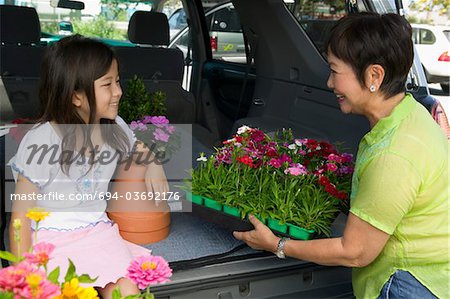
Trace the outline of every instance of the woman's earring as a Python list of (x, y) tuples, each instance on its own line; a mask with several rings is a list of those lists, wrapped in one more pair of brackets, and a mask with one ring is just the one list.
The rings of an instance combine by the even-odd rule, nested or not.
[(369, 89), (371, 91), (369, 92), (373, 92), (372, 93), (376, 91), (376, 89), (375, 85), (372, 84)]

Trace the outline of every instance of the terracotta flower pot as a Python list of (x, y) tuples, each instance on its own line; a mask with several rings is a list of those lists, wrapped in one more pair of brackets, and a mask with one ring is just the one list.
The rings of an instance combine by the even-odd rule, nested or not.
[(126, 240), (136, 244), (143, 245), (158, 242), (166, 238), (170, 232), (170, 225), (171, 223), (170, 212), (109, 212), (108, 215), (111, 220), (118, 224), (120, 235)]
[(123, 165), (119, 166), (116, 175), (111, 192), (115, 199), (110, 199), (108, 203), (108, 215), (111, 220), (118, 224), (121, 236), (126, 240), (141, 245), (148, 244), (160, 241), (167, 237), (170, 231), (170, 210), (166, 202), (160, 200), (157, 206), (155, 200), (151, 199), (147, 191), (144, 179), (146, 170), (145, 166), (139, 165), (132, 163), (128, 168)]

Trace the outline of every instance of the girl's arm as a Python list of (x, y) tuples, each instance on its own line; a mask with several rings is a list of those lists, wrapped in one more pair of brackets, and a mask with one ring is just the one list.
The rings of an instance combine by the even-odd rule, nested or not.
[(119, 164), (115, 176), (115, 181), (112, 187), (112, 195), (118, 195), (119, 200), (110, 200), (108, 203), (108, 212), (139, 212), (167, 210), (168, 206), (165, 202), (158, 200), (154, 200), (157, 196), (154, 194), (159, 193), (159, 199), (164, 198), (163, 193), (169, 191), (167, 180), (162, 165), (157, 164), (154, 156), (142, 142), (137, 141), (136, 150), (127, 162)]
[(151, 162), (146, 164), (145, 181), (146, 187), (148, 192), (152, 192), (155, 194), (159, 194), (163, 199), (163, 194), (169, 191), (169, 187), (168, 183), (163, 166), (158, 162), (155, 156), (143, 142), (137, 141), (136, 151), (144, 157), (148, 157), (147, 162)]
[[(12, 253), (17, 256), (18, 255), (22, 256), (24, 252), (28, 252), (32, 244), (31, 235), (31, 221), (26, 216), (28, 209), (35, 206), (35, 202), (31, 200), (17, 200), (13, 202), (11, 219), (9, 227), (9, 232), (10, 248)], [(15, 194), (36, 194), (40, 193), (39, 189), (32, 183), (27, 179), (21, 175), (19, 175), (17, 181), (15, 190)], [(15, 231), (13, 224), (15, 219), (19, 219), (21, 222), (21, 227), (18, 231), (20, 239), (20, 245), (16, 242)]]
[[(289, 240), (285, 243), (284, 250), (286, 256), (309, 261), (323, 265), (338, 265), (350, 267), (364, 267), (371, 263), (380, 253), (389, 239), (390, 235), (374, 227), (351, 213), (348, 217), (343, 236), (338, 238), (321, 239), (306, 241)], [(234, 236), (238, 239), (242, 240), (254, 249), (262, 249), (273, 252), (277, 251), (277, 246), (280, 239), (273, 234), (270, 229), (260, 222), (257, 218), (252, 216), (250, 220), (256, 229), (249, 232), (234, 232)]]

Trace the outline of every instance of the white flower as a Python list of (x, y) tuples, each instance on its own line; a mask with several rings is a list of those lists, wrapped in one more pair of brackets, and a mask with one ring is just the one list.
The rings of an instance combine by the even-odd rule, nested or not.
[(207, 161), (207, 158), (206, 158), (204, 153), (202, 151), (200, 154), (200, 157), (196, 159), (196, 161), (200, 161), (205, 162)]
[(296, 144), (291, 144), (287, 147), (291, 150), (297, 149), (296, 148)]
[(239, 135), (244, 133), (251, 129), (251, 128), (245, 125), (241, 126), (239, 129), (238, 127), (237, 134)]
[(300, 147), (302, 146), (304, 142), (303, 143), (304, 139), (295, 139), (295, 144)]

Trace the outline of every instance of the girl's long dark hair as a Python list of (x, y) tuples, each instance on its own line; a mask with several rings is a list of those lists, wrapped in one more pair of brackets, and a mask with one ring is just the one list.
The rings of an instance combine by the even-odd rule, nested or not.
[[(95, 150), (90, 137), (92, 128), (89, 124), (94, 124), (96, 112), (96, 105), (94, 81), (106, 74), (110, 68), (113, 60), (118, 60), (111, 48), (99, 41), (77, 35), (73, 35), (62, 39), (47, 49), (41, 67), (41, 77), (39, 92), (39, 97), (41, 104), (41, 111), (38, 123), (55, 122), (63, 136), (61, 146), (62, 153), (73, 152), (77, 144), (77, 130), (82, 127), (83, 137), (82, 148), (91, 150)], [(127, 154), (130, 150), (129, 142), (125, 133), (113, 120), (100, 119), (101, 133), (104, 141), (123, 156)], [(90, 113), (88, 125), (84, 121), (74, 108), (72, 99), (75, 92), (84, 92), (88, 100)], [(67, 175), (71, 164), (60, 161), (62, 169)]]

